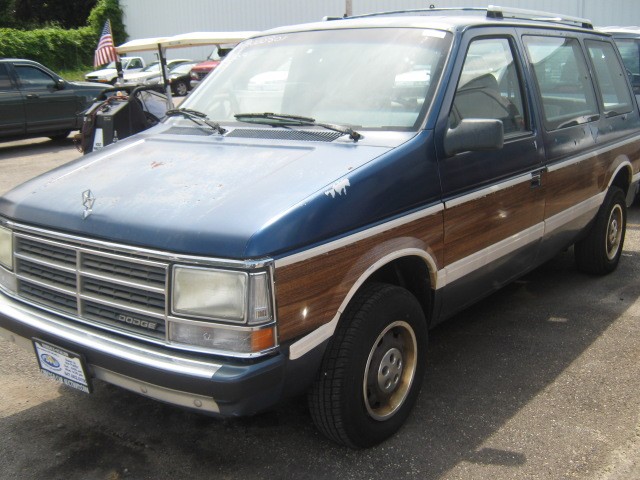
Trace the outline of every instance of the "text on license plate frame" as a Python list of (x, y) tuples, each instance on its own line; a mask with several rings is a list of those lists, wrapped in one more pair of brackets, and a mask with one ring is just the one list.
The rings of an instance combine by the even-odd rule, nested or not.
[(81, 355), (33, 337), (32, 341), (41, 373), (47, 377), (88, 394), (92, 393), (92, 387), (87, 374), (86, 363)]

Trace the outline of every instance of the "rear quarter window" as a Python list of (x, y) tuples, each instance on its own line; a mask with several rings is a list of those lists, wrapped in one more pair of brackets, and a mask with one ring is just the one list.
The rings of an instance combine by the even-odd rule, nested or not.
[(589, 72), (581, 47), (577, 39), (564, 37), (532, 36), (524, 36), (523, 38), (542, 101), (544, 126), (548, 130), (554, 130), (590, 121), (598, 114), (599, 110)]
[(602, 100), (602, 108), (606, 115), (611, 116), (617, 114), (626, 113), (632, 111), (632, 99), (627, 84), (626, 74), (619, 61), (613, 45), (607, 42), (592, 40), (588, 40), (585, 42), (593, 65), (598, 87), (600, 91)]

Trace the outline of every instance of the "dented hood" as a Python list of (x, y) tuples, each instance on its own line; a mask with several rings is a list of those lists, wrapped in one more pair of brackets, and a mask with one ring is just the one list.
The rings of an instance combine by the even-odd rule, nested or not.
[[(161, 132), (129, 138), (47, 173), (20, 186), (0, 198), (0, 215), (18, 222), (72, 234), (132, 245), (183, 253), (231, 258), (261, 257), (294, 247), (301, 237), (285, 225), (293, 217), (313, 215), (314, 202), (330, 202), (336, 195), (347, 194), (348, 175), (364, 164), (388, 151), (390, 147), (357, 145), (352, 142), (291, 142), (166, 134)], [(83, 193), (89, 190), (95, 200), (89, 213), (83, 204)]]

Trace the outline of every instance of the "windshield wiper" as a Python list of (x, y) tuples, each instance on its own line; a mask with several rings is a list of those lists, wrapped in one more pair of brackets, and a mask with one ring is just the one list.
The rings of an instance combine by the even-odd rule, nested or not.
[(361, 134), (349, 127), (333, 124), (317, 122), (314, 118), (294, 115), (265, 112), (263, 113), (244, 113), (233, 115), (240, 122), (267, 124), (273, 126), (291, 126), (302, 125), (317, 126), (346, 135), (355, 142), (364, 137)]
[(222, 135), (228, 131), (217, 123), (210, 121), (207, 117), (207, 115), (201, 112), (195, 110), (183, 108), (179, 108), (177, 109), (171, 109), (167, 110), (165, 114), (167, 117), (176, 116), (180, 115), (190, 120), (200, 126), (207, 126), (216, 131), (221, 135)]

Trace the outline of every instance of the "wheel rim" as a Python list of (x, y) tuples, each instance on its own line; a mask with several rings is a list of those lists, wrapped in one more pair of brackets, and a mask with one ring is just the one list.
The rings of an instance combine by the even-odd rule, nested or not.
[(186, 95), (187, 91), (187, 88), (185, 84), (183, 83), (178, 83), (176, 86), (176, 88), (178, 95)]
[(619, 251), (623, 232), (623, 212), (620, 204), (615, 204), (610, 214), (608, 223), (606, 241), (606, 251), (608, 259), (611, 260), (615, 259)]
[(383, 421), (394, 415), (405, 401), (411, 388), (417, 365), (417, 343), (414, 331), (410, 325), (403, 321), (397, 321), (387, 326), (375, 341), (368, 356), (363, 383), (363, 392), (366, 409), (372, 418), (379, 421)]

